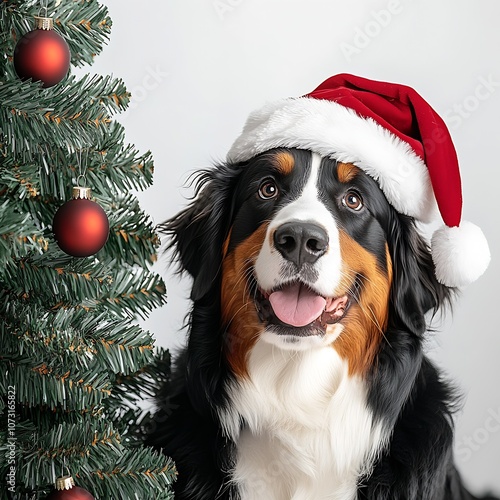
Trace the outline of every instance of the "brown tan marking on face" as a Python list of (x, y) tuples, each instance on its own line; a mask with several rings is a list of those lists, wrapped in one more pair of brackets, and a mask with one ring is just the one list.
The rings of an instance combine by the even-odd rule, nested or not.
[(249, 277), (248, 275), (262, 246), (267, 229), (268, 223), (264, 223), (256, 231), (227, 254), (229, 236), (224, 245), (224, 254), (222, 266), (221, 310), (223, 323), (226, 327), (226, 336), (224, 345), (226, 357), (234, 373), (240, 377), (248, 377), (246, 357), (258, 339), (263, 327), (258, 317), (254, 301), (250, 294), (248, 283)]
[(380, 269), (374, 256), (355, 241), (346, 233), (342, 229), (339, 233), (342, 261), (343, 289), (352, 288), (357, 273), (363, 277), (361, 290), (358, 302), (352, 302), (351, 306), (342, 322), (344, 329), (332, 345), (340, 356), (348, 361), (349, 369), (349, 374), (364, 374), (367, 370), (372, 365), (387, 326), (389, 301), (392, 278), (392, 264), (387, 246), (386, 244), (387, 272)]
[(293, 170), (295, 164), (295, 160), (293, 156), (290, 152), (284, 151), (280, 151), (273, 155), (272, 163), (281, 175), (286, 175), (290, 174)]
[(347, 183), (354, 179), (359, 173), (360, 169), (354, 165), (349, 163), (337, 163), (337, 176), (339, 181), (343, 183)]

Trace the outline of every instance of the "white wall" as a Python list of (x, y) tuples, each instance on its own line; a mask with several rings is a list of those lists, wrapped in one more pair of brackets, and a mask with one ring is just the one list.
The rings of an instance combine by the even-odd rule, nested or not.
[[(224, 157), (250, 111), (271, 99), (305, 94), (329, 76), (344, 71), (371, 78), (408, 84), (418, 90), (446, 120), (452, 132), (460, 158), (464, 188), (464, 217), (480, 225), (489, 239), (493, 259), (488, 273), (465, 291), (456, 306), (453, 319), (445, 322), (430, 344), (432, 355), (441, 362), (466, 395), (465, 410), (458, 415), (457, 440), (457, 462), (469, 485), (476, 490), (489, 487), (500, 493), (500, 347), (498, 282), (499, 274), (498, 190), (500, 170), (496, 157), (500, 133), (498, 114), (500, 103), (500, 28), (500, 3), (496, 0), (471, 1), (463, 0), (351, 0), (347, 1), (329, 0), (195, 0), (159, 1), (103, 0), (108, 6), (114, 23), (110, 44), (97, 59), (92, 71), (122, 77), (133, 94), (132, 107), (121, 119), (126, 126), (128, 140), (143, 150), (152, 149), (156, 166), (154, 187), (139, 196), (145, 209), (158, 224), (178, 211), (191, 191), (182, 188), (190, 172)], [(159, 345), (181, 345), (184, 335), (178, 331), (188, 308), (187, 285), (171, 275), (164, 259), (157, 268), (167, 281), (169, 304), (151, 315), (145, 326), (156, 334)]]

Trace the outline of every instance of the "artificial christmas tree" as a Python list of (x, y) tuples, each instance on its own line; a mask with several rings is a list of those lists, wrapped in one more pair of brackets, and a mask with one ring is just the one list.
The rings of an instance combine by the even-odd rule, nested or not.
[[(39, 13), (40, 3), (32, 0), (4, 0), (0, 6), (0, 429), (0, 499), (41, 500), (54, 493), (55, 480), (69, 471), (79, 489), (71, 493), (86, 491), (97, 500), (172, 499), (170, 485), (176, 474), (171, 460), (142, 445), (142, 428), (156, 423), (138, 408), (137, 401), (152, 391), (156, 373), (168, 373), (169, 352), (153, 353), (153, 339), (133, 321), (165, 302), (164, 283), (149, 267), (155, 261), (158, 239), (148, 215), (142, 212), (132, 190), (143, 190), (151, 184), (153, 168), (151, 153), (139, 154), (134, 147), (124, 144), (124, 129), (111, 116), (127, 107), (129, 96), (122, 81), (106, 76), (64, 77), (61, 82), (44, 89), (44, 82), (19, 79), (13, 60), (16, 43), (32, 29), (32, 18)], [(71, 196), (82, 169), (83, 158), (86, 180), (92, 191), (92, 199), (104, 210), (110, 222), (106, 245), (91, 256), (79, 257), (64, 254), (55, 240), (52, 226), (55, 213)], [(74, 67), (92, 62), (109, 36), (111, 24), (106, 7), (95, 1), (55, 0), (46, 2), (48, 17), (53, 17), (55, 28), (68, 45)]]

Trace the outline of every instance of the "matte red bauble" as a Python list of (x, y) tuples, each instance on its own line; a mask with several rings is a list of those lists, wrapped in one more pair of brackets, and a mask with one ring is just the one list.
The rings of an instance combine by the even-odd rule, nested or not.
[(86, 490), (80, 487), (74, 486), (74, 479), (70, 476), (64, 476), (56, 480), (55, 490), (46, 497), (46, 500), (95, 500), (94, 496), (92, 495)]
[(58, 83), (67, 75), (70, 64), (70, 51), (67, 43), (57, 32), (53, 30), (53, 18), (35, 17), (36, 24), (36, 28), (23, 36), (18, 42), (14, 51), (14, 65), (17, 75), (23, 80), (31, 78), (35, 81), (41, 81), (45, 88), (50, 87)]
[(86, 489), (75, 486), (68, 490), (60, 490), (54, 491), (47, 496), (45, 500), (95, 500), (94, 496), (90, 494)]
[(75, 187), (73, 190), (73, 198), (60, 207), (56, 213), (53, 220), (53, 233), (59, 247), (67, 254), (76, 257), (86, 257), (95, 254), (103, 247), (107, 240), (109, 232), (109, 223), (105, 212), (98, 204), (90, 200), (90, 188)]

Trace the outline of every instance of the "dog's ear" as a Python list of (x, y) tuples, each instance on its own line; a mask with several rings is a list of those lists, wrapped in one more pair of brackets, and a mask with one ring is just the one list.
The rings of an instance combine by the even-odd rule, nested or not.
[(453, 290), (438, 282), (435, 275), (434, 266), (428, 245), (418, 231), (412, 218), (399, 214), (393, 214), (393, 219), (390, 224), (389, 239), (389, 246), (393, 268), (393, 281), (391, 291), (391, 305), (394, 313), (390, 315), (401, 325), (411, 332), (417, 335), (422, 335), (426, 329), (426, 313), (432, 310), (434, 315), (441, 306), (449, 305)]
[(199, 173), (196, 181), (195, 198), (187, 207), (172, 218), (159, 226), (159, 231), (170, 236), (169, 249), (173, 250), (174, 257), (179, 261), (181, 271), (187, 271), (193, 278), (193, 284), (191, 294), (191, 300), (198, 300), (206, 294), (214, 284), (219, 274), (221, 268), (223, 245), (229, 230), (232, 213), (232, 193), (240, 168), (236, 165), (220, 165), (211, 170), (203, 171)]

